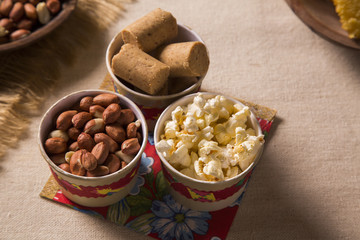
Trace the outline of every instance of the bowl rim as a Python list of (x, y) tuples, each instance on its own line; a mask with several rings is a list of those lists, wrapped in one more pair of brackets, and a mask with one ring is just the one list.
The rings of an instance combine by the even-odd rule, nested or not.
[[(241, 179), (245, 176), (254, 168), (262, 154), (264, 148), (264, 144), (262, 144), (257, 155), (252, 163), (243, 171), (239, 174), (231, 178), (225, 180), (219, 181), (206, 181), (193, 178), (186, 175), (182, 173), (172, 166), (155, 147), (156, 151), (162, 163), (173, 173), (188, 180), (188, 181), (200, 184), (215, 186), (229, 183), (237, 179)], [(160, 133), (162, 129), (160, 129), (160, 119), (163, 119), (173, 106), (184, 106), (184, 102), (180, 105), (179, 103), (185, 100), (193, 100), (196, 95), (201, 94), (209, 98), (214, 97), (218, 95), (222, 96), (231, 101), (235, 104), (239, 104), (242, 106), (246, 106), (238, 100), (220, 93), (210, 92), (199, 92), (187, 95), (179, 99), (167, 107), (162, 113), (159, 117), (156, 123), (154, 131), (154, 146), (159, 142)], [(263, 134), (259, 123), (254, 113), (250, 109), (250, 114), (249, 118), (252, 119), (255, 124), (254, 128), (255, 132), (257, 128), (258, 134), (259, 135)], [(186, 101), (185, 106), (191, 102)]]
[[(108, 46), (106, 52), (105, 56), (106, 66), (109, 74), (110, 74), (112, 81), (114, 81), (123, 88), (130, 93), (139, 97), (148, 99), (154, 101), (158, 100), (162, 100), (181, 97), (182, 96), (192, 92), (192, 91), (200, 86), (208, 71), (208, 69), (204, 76), (198, 77), (198, 81), (187, 88), (180, 92), (168, 95), (164, 95), (156, 96), (146, 94), (135, 91), (129, 88), (120, 81), (112, 71), (111, 66), (110, 57), (110, 49), (111, 47), (114, 43), (117, 38), (121, 35), (121, 31), (120, 31), (113, 37)], [(189, 27), (179, 22), (177, 22), (178, 28), (182, 28), (182, 29), (191, 33), (196, 37), (198, 41), (202, 42), (205, 46), (205, 43), (201, 37), (193, 30)], [(210, 58), (208, 49), (206, 48), (207, 53), (209, 57)]]
[(0, 53), (4, 53), (23, 48), (28, 46), (43, 38), (44, 37), (60, 26), (69, 17), (76, 7), (77, 1), (78, 0), (68, 0), (66, 1), (61, 3), (63, 7), (61, 11), (53, 18), (46, 24), (36, 29), (32, 32), (28, 36), (18, 40), (1, 44), (0, 45)]
[[(146, 147), (148, 139), (148, 128), (145, 117), (141, 111), (138, 107), (133, 101), (126, 97), (118, 93), (106, 90), (96, 89), (90, 89), (86, 90), (81, 90), (73, 92), (59, 99), (53, 104), (49, 107), (42, 117), (39, 126), (37, 139), (41, 154), (46, 161), (51, 167), (53, 169), (70, 178), (74, 178), (79, 180), (94, 181), (111, 178), (119, 174), (124, 170), (128, 168), (132, 168), (136, 164), (134, 160), (140, 158)], [(79, 176), (65, 171), (57, 166), (50, 158), (46, 152), (41, 139), (41, 131), (45, 120), (48, 116), (50, 112), (54, 108), (59, 105), (62, 101), (75, 95), (80, 95), (84, 93), (89, 93), (89, 95), (92, 95), (104, 93), (109, 93), (117, 95), (120, 99), (120, 104), (126, 105), (127, 107), (132, 106), (138, 113), (140, 118), (138, 118), (141, 122), (142, 129), (143, 133), (143, 139), (140, 150), (138, 152), (130, 162), (123, 168), (113, 173), (102, 176), (95, 177)]]

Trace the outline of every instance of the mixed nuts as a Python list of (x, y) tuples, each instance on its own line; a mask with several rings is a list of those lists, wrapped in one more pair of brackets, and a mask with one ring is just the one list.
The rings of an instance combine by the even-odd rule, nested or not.
[(105, 93), (94, 96), (87, 96), (82, 98), (74, 107), (59, 114), (55, 122), (55, 128), (49, 133), (48, 137), (44, 143), (45, 151), (53, 162), (60, 168), (75, 175), (93, 177), (106, 175), (115, 172), (124, 167), (131, 161), (140, 149), (142, 140), (141, 127), (141, 121), (137, 120), (131, 109), (123, 109), (120, 105), (120, 99), (114, 94), (108, 93)]

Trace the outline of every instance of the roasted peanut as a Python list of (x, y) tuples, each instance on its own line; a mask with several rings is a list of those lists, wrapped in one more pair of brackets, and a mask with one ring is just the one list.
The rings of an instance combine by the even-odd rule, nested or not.
[(83, 167), (87, 170), (94, 170), (97, 166), (97, 160), (93, 154), (84, 149), (79, 150), (82, 151), (81, 158), (81, 163)]
[(36, 10), (39, 22), (44, 25), (45, 24), (46, 24), (50, 21), (51, 17), (50, 13), (46, 6), (46, 4), (45, 2), (41, 2), (36, 5)]
[(109, 147), (110, 152), (115, 152), (119, 147), (119, 145), (110, 137), (104, 133), (97, 133), (94, 135), (94, 139), (96, 143), (103, 142), (105, 142)]
[(116, 121), (121, 125), (127, 125), (135, 120), (135, 116), (133, 112), (131, 111), (133, 110), (127, 109), (122, 109), (121, 112), (121, 114), (118, 120)]
[(67, 163), (63, 163), (58, 166), (58, 167), (67, 172), (71, 173), (70, 169), (70, 165)]
[(99, 105), (92, 105), (91, 107), (90, 105), (89, 112), (94, 116), (92, 117), (98, 118), (102, 118), (102, 115), (105, 109), (105, 108)]
[(4, 27), (5, 29), (9, 31), (13, 31), (15, 29), (15, 25), (13, 21), (8, 18), (2, 18), (0, 21), (0, 26)]
[(74, 142), (71, 144), (70, 145), (68, 149), (70, 150), (68, 151), (76, 151), (80, 149), (78, 145), (78, 144), (77, 140), (76, 142)]
[(9, 16), (10, 11), (12, 10), (13, 6), (12, 0), (3, 0), (0, 5), (0, 14), (3, 16)]
[(133, 138), (137, 137), (137, 131), (140, 126), (140, 121), (138, 120), (135, 122), (131, 122), (133, 123), (128, 124), (127, 129), (127, 138)]
[(124, 154), (131, 155), (135, 155), (140, 149), (140, 145), (137, 138), (132, 138), (124, 141), (121, 146), (121, 150)]
[(72, 117), (78, 112), (75, 110), (69, 110), (60, 114), (57, 119), (56, 124), (56, 128), (60, 130), (66, 130), (71, 127), (72, 123)]
[(84, 111), (89, 111), (89, 109), (93, 102), (93, 97), (89, 96), (85, 96), (87, 97), (83, 97), (80, 102), (79, 107), (80, 105), (80, 109), (82, 109)]
[(7, 30), (2, 26), (0, 26), (0, 37), (4, 37), (8, 35), (9, 31)]
[(52, 161), (53, 162), (57, 165), (61, 164), (66, 162), (65, 155), (64, 153), (59, 153), (61, 154), (51, 155), (50, 158)]
[(104, 110), (103, 115), (103, 119), (105, 124), (108, 124), (113, 123), (117, 121), (121, 114), (121, 107), (118, 105), (120, 104), (112, 103)]
[(66, 142), (63, 138), (55, 137), (53, 138), (49, 138), (46, 140), (44, 145), (45, 147), (46, 152), (50, 154), (57, 154), (65, 152), (67, 148)]
[(79, 129), (83, 127), (88, 121), (92, 119), (92, 115), (90, 113), (86, 112), (80, 112), (73, 116), (72, 120), (72, 124), (73, 124), (75, 128), (79, 128)]
[(67, 142), (69, 140), (69, 136), (68, 135), (65, 131), (61, 130), (52, 130), (54, 131), (50, 132), (48, 139), (49, 138), (57, 137), (62, 138)]
[(77, 150), (72, 156), (70, 160), (70, 169), (71, 173), (75, 175), (84, 176), (86, 173), (86, 169), (82, 166), (81, 161), (82, 152), (81, 150)]
[(90, 134), (88, 135), (93, 135), (97, 133), (103, 132), (105, 127), (105, 126), (104, 122), (102, 118), (96, 118), (87, 122), (84, 128), (84, 132)]
[[(69, 151), (65, 153), (65, 161), (68, 163), (70, 163), (70, 160), (72, 156), (75, 152), (76, 151)], [(76, 152), (78, 150), (77, 148)]]
[(27, 4), (24, 4), (24, 8), (25, 14), (27, 18), (33, 20), (37, 20), (37, 14), (36, 9), (33, 4), (29, 3), (25, 3)]
[(126, 135), (125, 131), (123, 127), (117, 124), (112, 124), (105, 126), (105, 130), (108, 135), (114, 140), (118, 143), (120, 144), (126, 139)]
[(131, 155), (125, 154), (120, 150), (116, 152), (115, 153), (116, 157), (117, 156), (123, 161), (127, 163), (130, 163), (131, 161), (135, 156), (136, 155)]
[(109, 146), (104, 142), (98, 142), (94, 147), (91, 152), (95, 157), (97, 160), (98, 165), (100, 165), (104, 163), (107, 158), (109, 154)]
[(46, 6), (50, 12), (50, 13), (54, 15), (55, 14), (60, 11), (61, 5), (59, 0), (46, 0)]
[(124, 161), (122, 161), (121, 164), (121, 169), (122, 169), (128, 165), (129, 164)]
[(9, 18), (11, 19), (15, 22), (17, 22), (23, 17), (24, 13), (24, 5), (20, 2), (16, 2), (13, 6), (13, 7), (10, 12), (9, 14)]
[(95, 167), (95, 169), (91, 171), (87, 171), (86, 176), (89, 177), (94, 177), (103, 176), (109, 174), (109, 168), (106, 166), (100, 165), (99, 167), (98, 165), (96, 169)]
[(106, 108), (107, 107), (111, 104), (113, 103), (117, 103), (117, 105), (120, 101), (120, 99), (115, 94), (105, 93), (104, 94), (100, 94), (94, 97), (93, 100), (93, 104), (96, 105), (101, 105), (101, 106)]
[(18, 25), (16, 25), (18, 29), (22, 29), (31, 30), (31, 29), (33, 25), (33, 21), (23, 18), (25, 19), (20, 20), (17, 24)]
[(41, 1), (39, 0), (29, 0), (29, 4), (30, 3), (35, 6)]
[(68, 133), (69, 138), (75, 141), (76, 141), (78, 137), (81, 132), (81, 130), (77, 128), (73, 127), (69, 128), (67, 131), (67, 135)]
[(104, 164), (106, 166), (109, 168), (109, 172), (110, 174), (115, 172), (119, 170), (121, 166), (121, 162), (119, 158), (114, 154), (109, 154)]
[(15, 31), (10, 34), (10, 40), (13, 41), (21, 39), (27, 36), (31, 33), (29, 30), (23, 29), (19, 29)]
[(79, 149), (85, 149), (90, 152), (91, 152), (92, 148), (95, 146), (95, 142), (93, 138), (88, 134), (84, 132), (82, 132), (78, 137), (77, 141)]

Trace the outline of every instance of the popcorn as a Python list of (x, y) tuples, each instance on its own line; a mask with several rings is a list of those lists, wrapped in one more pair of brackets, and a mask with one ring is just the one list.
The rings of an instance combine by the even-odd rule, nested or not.
[(228, 179), (236, 176), (249, 167), (254, 160), (264, 142), (263, 135), (257, 136), (255, 130), (247, 127), (246, 123), (250, 113), (249, 108), (236, 104), (222, 96), (218, 96), (205, 100), (201, 93), (194, 98), (192, 103), (182, 107), (178, 106), (171, 114), (171, 120), (165, 123), (164, 135), (161, 136), (162, 140), (156, 144), (157, 151), (162, 154), (169, 163), (183, 174), (192, 178), (205, 181), (219, 181)]

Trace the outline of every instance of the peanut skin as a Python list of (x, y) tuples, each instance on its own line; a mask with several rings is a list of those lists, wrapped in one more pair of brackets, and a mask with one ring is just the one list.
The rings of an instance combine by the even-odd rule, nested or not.
[(57, 119), (56, 124), (56, 128), (60, 130), (64, 130), (65, 131), (72, 126), (72, 117), (78, 112), (75, 110), (69, 110), (60, 114)]

